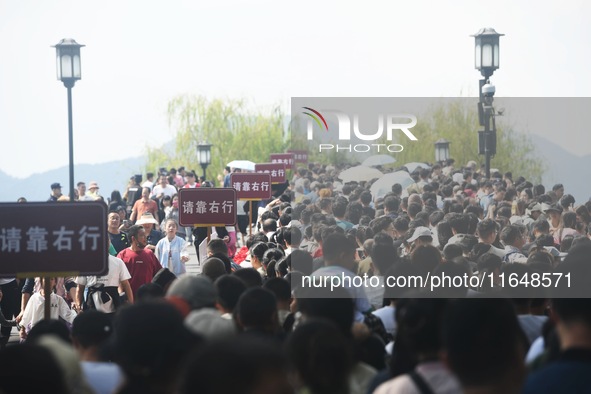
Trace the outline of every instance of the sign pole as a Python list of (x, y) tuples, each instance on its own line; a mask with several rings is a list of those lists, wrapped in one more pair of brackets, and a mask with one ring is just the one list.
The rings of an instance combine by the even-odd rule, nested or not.
[(249, 200), (249, 232), (249, 236), (252, 237), (252, 200)]
[(49, 277), (44, 277), (44, 319), (46, 320), (50, 320), (51, 318), (51, 278)]

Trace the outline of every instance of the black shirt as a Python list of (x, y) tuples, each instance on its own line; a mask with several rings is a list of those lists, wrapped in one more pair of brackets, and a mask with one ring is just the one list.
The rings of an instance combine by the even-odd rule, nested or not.
[(122, 250), (130, 246), (130, 243), (127, 234), (123, 232), (118, 233), (120, 234), (115, 234), (109, 233), (110, 240), (117, 253), (118, 253)]

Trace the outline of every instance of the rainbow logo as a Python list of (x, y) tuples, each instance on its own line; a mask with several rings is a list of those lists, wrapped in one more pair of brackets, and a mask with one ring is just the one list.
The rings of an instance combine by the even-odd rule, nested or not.
[[(302, 107), (306, 110), (311, 111), (309, 112), (304, 111), (303, 113), (308, 116), (310, 117), (317, 123), (320, 128), (324, 128), (327, 131), (328, 131), (328, 126), (326, 121), (320, 112), (317, 111), (309, 107)], [(323, 126), (322, 124), (324, 124), (324, 127)]]

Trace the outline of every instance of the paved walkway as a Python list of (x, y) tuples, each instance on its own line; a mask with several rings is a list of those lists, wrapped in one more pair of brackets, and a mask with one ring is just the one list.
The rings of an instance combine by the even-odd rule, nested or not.
[(192, 244), (191, 246), (188, 246), (188, 248), (190, 256), (190, 260), (185, 264), (187, 273), (197, 275), (201, 273), (201, 267), (198, 261), (195, 248)]

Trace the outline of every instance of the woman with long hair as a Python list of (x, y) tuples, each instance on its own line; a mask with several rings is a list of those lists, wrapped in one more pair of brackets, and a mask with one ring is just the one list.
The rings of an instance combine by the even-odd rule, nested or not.
[(555, 244), (560, 245), (564, 236), (571, 235), (575, 236), (579, 234), (576, 229), (577, 221), (577, 213), (570, 211), (563, 213), (560, 219), (560, 223), (557, 229), (554, 233), (554, 240)]

